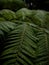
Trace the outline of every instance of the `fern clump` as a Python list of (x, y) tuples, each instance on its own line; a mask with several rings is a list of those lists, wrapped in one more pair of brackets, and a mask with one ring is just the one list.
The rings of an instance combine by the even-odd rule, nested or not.
[(14, 12), (10, 10), (5, 10), (5, 9), (1, 11), (0, 12), (0, 56), (1, 64), (4, 65), (49, 65), (49, 12), (44, 11), (40, 10), (29, 10), (25, 8), (23, 8), (21, 9), (16, 12)]

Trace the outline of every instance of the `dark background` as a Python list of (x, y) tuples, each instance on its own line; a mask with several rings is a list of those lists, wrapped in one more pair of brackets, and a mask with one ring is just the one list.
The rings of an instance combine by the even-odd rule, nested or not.
[[(37, 9), (49, 11), (49, 0), (11, 0), (13, 1), (9, 0), (0, 0), (0, 10), (5, 9), (9, 9), (15, 11), (21, 8), (26, 8), (33, 9), (37, 10)], [(31, 4), (32, 2), (32, 6)]]
[[(45, 10), (49, 11), (49, 0), (25, 0), (27, 5), (29, 4), (28, 9), (29, 8), (30, 9), (38, 9)], [(30, 4), (32, 2), (33, 5)]]

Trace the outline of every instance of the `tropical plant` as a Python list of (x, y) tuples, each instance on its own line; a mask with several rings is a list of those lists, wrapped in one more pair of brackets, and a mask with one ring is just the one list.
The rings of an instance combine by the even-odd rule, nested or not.
[(0, 64), (3, 65), (49, 65), (49, 12), (38, 10), (29, 10), (25, 8), (18, 10), (15, 14), (15, 12), (9, 10), (5, 10), (5, 9), (0, 11), (0, 61), (1, 59)]

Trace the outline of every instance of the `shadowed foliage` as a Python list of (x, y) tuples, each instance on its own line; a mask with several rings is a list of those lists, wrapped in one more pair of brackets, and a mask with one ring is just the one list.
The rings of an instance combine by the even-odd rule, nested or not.
[(12, 10), (7, 10), (5, 9), (0, 11), (0, 61), (1, 59), (0, 64), (3, 65), (49, 65), (49, 21), (48, 23), (49, 19), (49, 12), (38, 10), (31, 10), (24, 8), (21, 9), (16, 12), (10, 11)]

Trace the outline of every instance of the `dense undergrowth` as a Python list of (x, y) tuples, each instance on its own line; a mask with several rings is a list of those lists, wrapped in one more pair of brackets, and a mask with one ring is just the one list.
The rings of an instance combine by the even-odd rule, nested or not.
[(12, 11), (7, 9), (4, 9), (0, 11), (0, 64), (3, 65), (49, 65), (49, 12), (44, 11), (40, 10), (30, 10), (26, 8), (23, 8), (15, 12)]
[(28, 8), (26, 4), (23, 0), (0, 0), (0, 65), (49, 65), (49, 12), (42, 10), (30, 10), (26, 8)]

